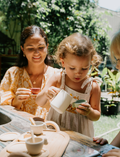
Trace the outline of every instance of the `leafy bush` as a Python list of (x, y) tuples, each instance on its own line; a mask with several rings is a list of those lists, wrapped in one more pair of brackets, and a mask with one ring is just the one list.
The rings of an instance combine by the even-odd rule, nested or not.
[(13, 23), (14, 21), (14, 26), (18, 22), (21, 27), (20, 32), (25, 27), (32, 24), (36, 24), (44, 29), (48, 36), (49, 42), (49, 50), (50, 54), (54, 53), (58, 44), (66, 37), (75, 32), (79, 32), (86, 35), (90, 37), (94, 44), (96, 49), (99, 54), (103, 55), (104, 52), (108, 52), (110, 42), (107, 33), (110, 28), (110, 27), (106, 21), (102, 19), (102, 15), (101, 14), (97, 9), (97, 4), (95, 0), (92, 2), (89, 0), (36, 0), (1, 0), (0, 7), (1, 11), (5, 13), (5, 17), (6, 17), (4, 21), (6, 25), (9, 29), (10, 25), (9, 24), (11, 20)]

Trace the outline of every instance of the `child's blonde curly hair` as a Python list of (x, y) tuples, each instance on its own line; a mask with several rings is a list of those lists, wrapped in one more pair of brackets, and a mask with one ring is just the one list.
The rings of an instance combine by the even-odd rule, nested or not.
[(91, 65), (93, 66), (97, 66), (101, 63), (101, 59), (102, 60), (100, 55), (98, 55), (94, 48), (92, 43), (90, 39), (87, 36), (83, 35), (79, 34), (81, 33), (75, 33), (67, 37), (63, 40), (62, 41), (59, 45), (54, 57), (56, 59), (57, 63), (61, 65), (60, 58), (64, 59), (66, 57), (66, 53), (70, 53), (78, 56), (86, 56), (91, 55)]
[(115, 55), (120, 56), (120, 31), (118, 31), (114, 36), (111, 42), (110, 50), (110, 54), (112, 62), (115, 63), (116, 63)]

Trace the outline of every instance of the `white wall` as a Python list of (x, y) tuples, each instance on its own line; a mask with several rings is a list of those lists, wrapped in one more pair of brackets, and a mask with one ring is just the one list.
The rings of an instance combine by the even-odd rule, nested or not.
[(120, 13), (118, 13), (114, 11), (110, 10), (100, 7), (97, 9), (100, 11), (106, 11), (110, 14), (104, 14), (103, 18), (107, 19), (109, 23), (110, 24), (112, 29), (108, 32), (108, 34), (110, 37), (112, 39), (115, 33), (120, 30)]

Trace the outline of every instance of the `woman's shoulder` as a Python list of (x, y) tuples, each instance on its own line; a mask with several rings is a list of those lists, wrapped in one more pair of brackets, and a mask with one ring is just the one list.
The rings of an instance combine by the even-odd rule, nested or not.
[(20, 68), (16, 66), (14, 66), (10, 67), (7, 71), (8, 72), (6, 73), (15, 74), (21, 71), (22, 70), (23, 72), (23, 68)]

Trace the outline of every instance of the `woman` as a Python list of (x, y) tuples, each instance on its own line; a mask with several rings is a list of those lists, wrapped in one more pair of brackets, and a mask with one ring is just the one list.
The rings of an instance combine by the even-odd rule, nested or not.
[(46, 104), (45, 108), (38, 107), (33, 96), (32, 97), (31, 88), (40, 88), (40, 90), (42, 90), (49, 79), (55, 72), (59, 71), (58, 69), (50, 67), (48, 64), (49, 62), (47, 50), (49, 45), (48, 42), (47, 37), (43, 30), (39, 27), (34, 25), (28, 27), (24, 29), (21, 35), (20, 43), (21, 47), (21, 51), (18, 59), (17, 66), (12, 67), (8, 69), (6, 73), (1, 82), (1, 90), (2, 94), (1, 99), (1, 105), (11, 105), (20, 110), (28, 112), (35, 115), (40, 115), (44, 117), (45, 119), (46, 114), (49, 109), (49, 105)]

